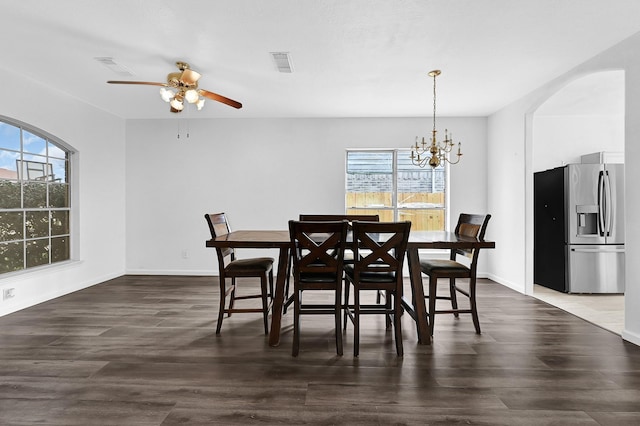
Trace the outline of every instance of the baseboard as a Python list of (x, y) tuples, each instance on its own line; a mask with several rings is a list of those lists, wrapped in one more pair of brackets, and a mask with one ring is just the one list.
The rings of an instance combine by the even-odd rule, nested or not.
[(36, 296), (23, 299), (18, 303), (0, 309), (0, 317), (6, 315), (28, 308), (47, 301), (73, 293), (118, 277), (122, 276), (121, 272), (114, 274), (107, 274), (97, 278), (82, 282), (70, 287), (60, 288), (55, 291), (40, 294)]
[(141, 269), (131, 269), (124, 272), (128, 275), (166, 275), (177, 276), (181, 275), (186, 276), (217, 276), (219, 271), (207, 270), (161, 270), (155, 269), (151, 270)]
[(523, 294), (525, 293), (522, 285), (505, 279), (494, 274), (487, 274), (487, 278), (500, 284), (512, 289), (513, 290)]
[(640, 334), (631, 332), (626, 329), (622, 332), (621, 336), (624, 340), (629, 342), (638, 346), (640, 346)]

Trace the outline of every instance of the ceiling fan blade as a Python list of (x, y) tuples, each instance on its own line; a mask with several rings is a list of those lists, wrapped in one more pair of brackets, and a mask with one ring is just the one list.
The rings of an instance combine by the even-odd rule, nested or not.
[(107, 83), (112, 84), (123, 84), (140, 85), (144, 85), (163, 86), (169, 86), (165, 83), (154, 82), (134, 81), (107, 81)]
[(181, 75), (180, 77), (180, 81), (184, 84), (189, 86), (193, 85), (198, 81), (201, 76), (199, 73), (188, 68), (183, 70)]
[(238, 109), (243, 108), (241, 103), (228, 98), (218, 94), (205, 90), (201, 89), (198, 90), (199, 94), (208, 98), (225, 104)]

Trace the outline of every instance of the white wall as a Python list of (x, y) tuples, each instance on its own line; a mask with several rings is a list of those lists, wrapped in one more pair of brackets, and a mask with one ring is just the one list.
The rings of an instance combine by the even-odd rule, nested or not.
[(0, 103), (0, 115), (27, 123), (61, 139), (76, 149), (79, 168), (73, 171), (72, 181), (79, 183), (74, 201), (78, 203), (78, 215), (74, 216), (77, 231), (76, 250), (79, 256), (75, 261), (36, 271), (16, 273), (0, 279), (0, 291), (5, 288), (15, 288), (15, 298), (0, 302), (0, 316), (42, 302), (123, 274), (125, 238), (124, 205), (125, 176), (124, 171), (124, 148), (125, 132), (124, 121), (71, 98), (56, 90), (42, 86), (15, 73), (0, 68), (0, 80), (12, 83), (4, 85)]
[(540, 171), (562, 166), (571, 163), (581, 163), (581, 155), (604, 151), (611, 152), (624, 152), (624, 116), (619, 117), (603, 116), (539, 116), (534, 113), (533, 124), (533, 172)]
[[(571, 81), (594, 72), (619, 69), (625, 71), (625, 159), (626, 163), (625, 178), (628, 183), (640, 180), (640, 168), (632, 166), (640, 162), (640, 119), (640, 59), (635, 53), (640, 47), (640, 33), (638, 33), (493, 115), (488, 119), (488, 146), (492, 156), (493, 167), (489, 167), (488, 184), (490, 189), (488, 202), (489, 210), (496, 214), (506, 226), (496, 231), (497, 250), (490, 265), (491, 271), (495, 278), (523, 292), (531, 293), (533, 287), (532, 256), (533, 214), (532, 204), (533, 194), (533, 112), (547, 99)], [(640, 274), (633, 261), (627, 261), (626, 266), (625, 320), (624, 339), (640, 344)], [(633, 218), (640, 217), (640, 199), (633, 185), (627, 183), (625, 192), (626, 238), (626, 259), (640, 259), (640, 223)]]
[[(223, 119), (215, 120), (179, 119), (157, 120), (130, 120), (127, 124), (127, 272), (143, 274), (214, 274), (217, 270), (213, 251), (203, 246), (210, 235), (204, 219), (204, 213), (225, 211), (234, 229), (287, 229), (287, 220), (295, 218), (301, 213), (344, 213), (345, 153), (346, 148), (408, 148), (418, 135), (426, 135), (432, 122), (427, 118), (355, 118), (351, 119)], [(451, 167), (451, 216), (456, 219), (460, 212), (486, 212), (486, 118), (439, 118), (438, 125), (453, 131), (456, 139), (462, 141), (464, 155), (461, 163)], [(187, 259), (181, 258), (184, 250), (189, 254)], [(257, 251), (244, 254), (249, 255), (266, 252)]]
[(533, 158), (532, 163), (534, 172), (562, 166), (571, 163), (580, 163), (581, 155), (603, 151), (623, 153), (625, 140), (624, 113), (624, 71), (616, 70), (593, 73), (572, 81), (558, 91), (535, 110), (533, 117)]

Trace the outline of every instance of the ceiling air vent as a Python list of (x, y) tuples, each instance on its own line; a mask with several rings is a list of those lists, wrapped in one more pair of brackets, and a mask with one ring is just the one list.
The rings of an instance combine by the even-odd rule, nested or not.
[(120, 76), (131, 76), (136, 75), (125, 67), (115, 62), (112, 57), (95, 57), (94, 59), (116, 74)]
[(269, 52), (272, 56), (278, 71), (282, 73), (292, 73), (292, 66), (289, 54), (288, 52)]

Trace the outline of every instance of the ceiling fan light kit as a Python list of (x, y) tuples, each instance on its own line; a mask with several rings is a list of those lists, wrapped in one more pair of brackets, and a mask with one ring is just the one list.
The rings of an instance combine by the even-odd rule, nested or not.
[(190, 68), (188, 63), (179, 61), (175, 64), (181, 72), (173, 72), (168, 74), (166, 83), (162, 83), (137, 81), (107, 81), (107, 83), (114, 84), (136, 84), (161, 86), (160, 91), (160, 95), (162, 99), (170, 104), (170, 111), (174, 113), (180, 113), (184, 108), (184, 100), (188, 103), (195, 104), (198, 110), (201, 110), (204, 105), (205, 97), (217, 101), (238, 109), (243, 108), (241, 103), (212, 92), (198, 88), (198, 81), (202, 75)]

